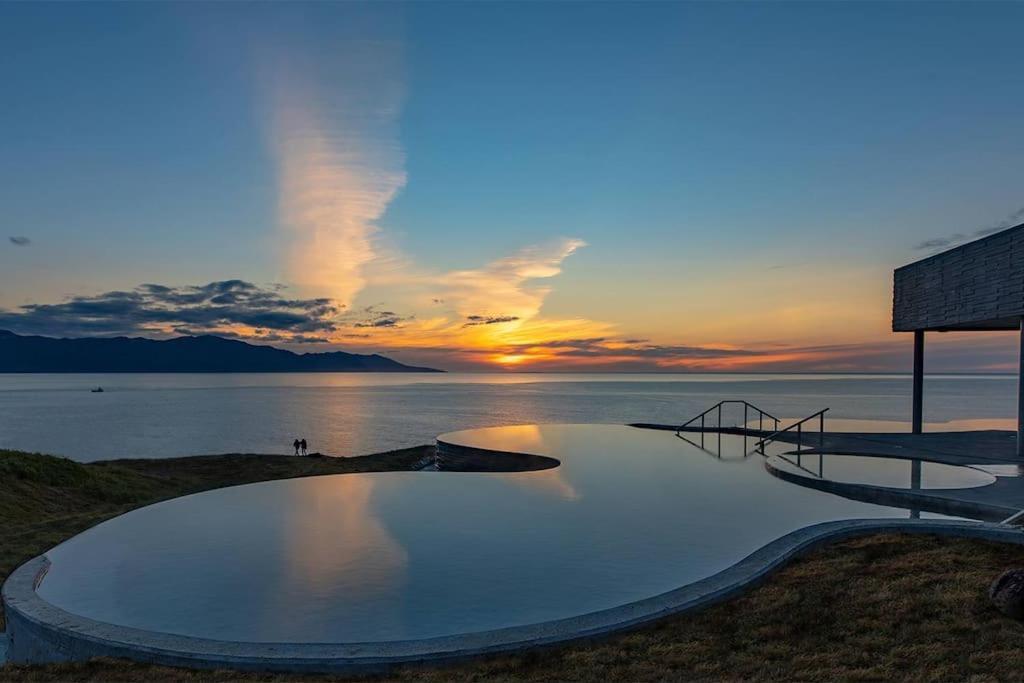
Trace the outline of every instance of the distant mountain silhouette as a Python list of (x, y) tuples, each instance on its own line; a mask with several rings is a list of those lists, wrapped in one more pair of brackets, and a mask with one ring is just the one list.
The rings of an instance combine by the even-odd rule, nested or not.
[(121, 337), (109, 338), (59, 338), (17, 335), (10, 331), (0, 330), (0, 372), (15, 373), (50, 372), (54, 373), (177, 372), (444, 372), (436, 369), (408, 366), (376, 354), (368, 355), (334, 352), (296, 354), (290, 351), (207, 335), (182, 337), (166, 340)]

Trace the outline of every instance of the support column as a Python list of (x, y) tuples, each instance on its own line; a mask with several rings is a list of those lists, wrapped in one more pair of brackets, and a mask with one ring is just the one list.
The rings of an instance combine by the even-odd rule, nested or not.
[[(924, 330), (914, 330), (913, 380), (912, 415), (912, 434), (922, 434), (923, 416), (923, 366), (924, 344)], [(1022, 322), (1022, 335), (1024, 335), (1024, 322)], [(1024, 355), (1021, 360), (1024, 362)], [(1024, 347), (1021, 352), (1024, 353)]]
[(1024, 317), (1022, 317), (1020, 322), (1021, 342), (1019, 362), (1018, 389), (1018, 413), (1017, 436), (1016, 453), (1018, 457), (1024, 456)]
[[(915, 459), (911, 461), (911, 490), (918, 491), (921, 489), (921, 460)], [(910, 510), (910, 518), (915, 519), (920, 519), (920, 509), (912, 508)]]

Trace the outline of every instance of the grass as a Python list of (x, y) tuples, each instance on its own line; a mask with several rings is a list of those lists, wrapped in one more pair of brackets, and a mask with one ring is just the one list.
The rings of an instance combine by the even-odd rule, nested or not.
[[(1024, 565), (1024, 548), (974, 540), (883, 534), (827, 546), (795, 561), (746, 595), (700, 613), (669, 618), (640, 630), (591, 643), (472, 661), (448, 668), (403, 668), (388, 677), (389, 681), (472, 681), (835, 680), (988, 681), (1021, 680), (1024, 670), (1024, 626), (999, 614), (987, 601), (986, 588), (1005, 568)], [(208, 488), (281, 477), (408, 468), (427, 452), (427, 446), (362, 458), (322, 459), (235, 455), (153, 461), (133, 460), (83, 465), (45, 456), (0, 451), (0, 571), (4, 576), (16, 565), (80, 530), (131, 507)], [(18, 681), (198, 681), (345, 680), (332, 677), (269, 675), (224, 671), (204, 672), (150, 666), (115, 660), (96, 660), (89, 663), (0, 668), (0, 679)]]

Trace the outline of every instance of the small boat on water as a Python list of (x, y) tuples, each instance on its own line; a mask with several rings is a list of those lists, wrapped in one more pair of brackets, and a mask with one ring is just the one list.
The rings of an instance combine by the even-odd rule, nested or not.
[(91, 389), (91, 393), (103, 393), (104, 389), (101, 387), (98, 387)]

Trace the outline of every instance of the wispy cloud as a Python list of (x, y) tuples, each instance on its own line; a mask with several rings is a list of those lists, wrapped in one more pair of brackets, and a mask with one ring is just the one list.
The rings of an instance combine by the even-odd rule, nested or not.
[(274, 144), (279, 164), (279, 207), (286, 245), (285, 276), (306, 295), (327, 296), (342, 304), (350, 304), (366, 284), (364, 269), (375, 257), (374, 239), (379, 230), (378, 222), (405, 182), (404, 153), (398, 139), (398, 116), (403, 95), (400, 47), (389, 42), (367, 41), (345, 46), (344, 69), (333, 75), (329, 97), (294, 69), (281, 71), (272, 79)]
[(548, 280), (560, 274), (563, 262), (586, 244), (579, 238), (564, 238), (542, 245), (527, 247), (514, 254), (500, 259), (478, 269), (452, 271), (441, 275), (434, 280), (442, 291), (443, 298), (467, 319), (506, 318), (505, 322), (530, 320), (537, 315), (550, 291), (550, 287), (536, 284), (536, 280)]
[[(911, 346), (907, 339), (901, 338), (875, 342), (822, 345), (792, 345), (762, 344), (739, 347), (722, 344), (710, 345), (660, 344), (637, 340), (609, 338), (571, 339), (506, 345), (497, 349), (455, 347), (419, 350), (418, 361), (428, 363), (441, 359), (461, 359), (463, 369), (491, 365), (495, 358), (512, 359), (503, 364), (516, 368), (522, 363), (534, 370), (556, 371), (565, 370), (646, 372), (908, 372), (911, 360)], [(928, 372), (1001, 372), (1015, 369), (1015, 337), (1003, 333), (981, 334), (974, 333), (960, 338), (950, 334), (931, 343), (928, 360)]]
[[(477, 268), (440, 272), (420, 267), (411, 258), (393, 254), (367, 271), (374, 296), (389, 302), (389, 310), (375, 309), (377, 318), (368, 318), (360, 325), (370, 332), (365, 348), (445, 350), (456, 358), (475, 358), (483, 362), (510, 363), (520, 361), (501, 350), (539, 340), (549, 341), (613, 333), (609, 324), (583, 319), (545, 318), (542, 313), (544, 303), (552, 288), (551, 281), (561, 273), (564, 261), (584, 246), (584, 242), (576, 238), (563, 238), (525, 248)], [(394, 310), (408, 310), (416, 313), (399, 316)]]
[(914, 246), (914, 250), (942, 249), (1013, 227), (1024, 221), (1024, 207), (1021, 207), (993, 225), (986, 226), (969, 233), (955, 233), (948, 236), (929, 239), (921, 242)]
[(499, 324), (513, 322), (520, 320), (518, 316), (509, 315), (501, 316), (492, 316), (472, 315), (467, 317), (467, 322), (462, 326), (469, 327), (479, 325), (486, 325)]
[(404, 322), (412, 320), (415, 316), (403, 316), (393, 311), (381, 309), (374, 305), (370, 305), (347, 316), (342, 323), (357, 328), (397, 328)]
[(27, 237), (23, 236), (10, 236), (8, 239), (11, 244), (22, 247), (27, 246), (31, 244), (31, 240)]

